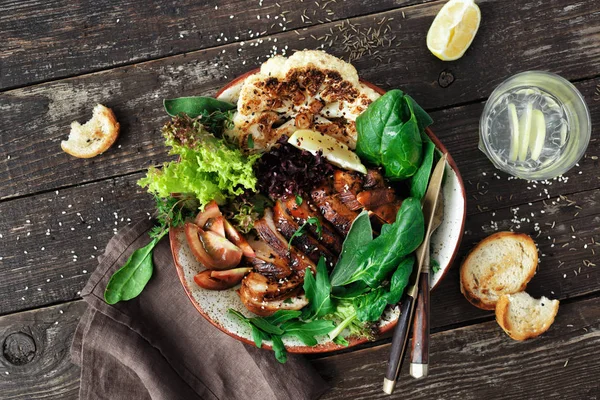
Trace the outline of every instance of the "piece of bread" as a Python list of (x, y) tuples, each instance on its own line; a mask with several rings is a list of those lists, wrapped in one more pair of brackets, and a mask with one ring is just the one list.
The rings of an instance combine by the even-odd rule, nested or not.
[(487, 310), (494, 310), (497, 302), (501, 295), (516, 293), (524, 290), (527, 284), (535, 274), (538, 262), (537, 248), (533, 240), (527, 234), (508, 232), (498, 232), (484, 239), (470, 252), (462, 264), (460, 271), (460, 279), (461, 291), (468, 301), (477, 307)]
[(532, 297), (525, 292), (519, 292), (514, 294), (506, 295), (502, 295), (497, 303), (495, 312), (497, 322), (508, 335), (512, 338), (520, 341), (539, 336), (550, 328), (558, 311), (559, 305), (559, 300), (551, 300), (543, 296), (539, 300)]
[(120, 127), (112, 110), (98, 103), (93, 110), (93, 115), (91, 119), (83, 125), (75, 121), (71, 125), (71, 129), (68, 140), (60, 142), (62, 150), (71, 155), (80, 158), (90, 158), (102, 153), (108, 149), (116, 140), (118, 136)]

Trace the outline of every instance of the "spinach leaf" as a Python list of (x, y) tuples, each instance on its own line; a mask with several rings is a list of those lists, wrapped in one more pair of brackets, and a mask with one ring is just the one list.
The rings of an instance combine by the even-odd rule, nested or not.
[(385, 132), (382, 138), (381, 155), (386, 177), (393, 180), (400, 180), (405, 179), (415, 174), (421, 162), (422, 152), (422, 144), (417, 121), (412, 108), (412, 104), (405, 99), (400, 105), (400, 113), (403, 123), (398, 131), (392, 132)]
[(422, 132), (430, 125), (433, 123), (433, 119), (429, 115), (411, 96), (405, 95), (408, 101), (410, 101), (415, 115), (418, 123), (419, 129)]
[(433, 122), (427, 114), (411, 97), (396, 89), (388, 92), (372, 103), (356, 120), (357, 138), (356, 152), (364, 160), (372, 164), (384, 167), (386, 177), (393, 180), (400, 180), (408, 178), (415, 174), (421, 162), (422, 156), (422, 143), (420, 139), (420, 133)]
[(402, 260), (399, 264), (390, 281), (390, 285), (388, 293), (386, 295), (387, 304), (393, 305), (397, 304), (402, 296), (407, 285), (414, 266), (415, 259), (414, 255), (410, 255)]
[(305, 292), (306, 297), (309, 301), (307, 307), (309, 311), (309, 319), (313, 318), (317, 318), (333, 311), (335, 307), (331, 299), (331, 283), (330, 283), (324, 257), (321, 257), (317, 265), (316, 272), (316, 279), (309, 270), (307, 270), (304, 279), (304, 283), (303, 287)]
[(417, 172), (412, 176), (410, 184), (410, 196), (421, 200), (425, 195), (430, 177), (433, 165), (435, 150), (435, 145), (429, 138), (427, 135), (423, 135), (424, 151), (424, 158)]
[(232, 110), (236, 108), (236, 105), (218, 100), (211, 97), (195, 96), (191, 97), (183, 97), (172, 99), (164, 99), (163, 104), (167, 114), (173, 117), (181, 113), (185, 113), (191, 118), (195, 118), (206, 113), (210, 114), (216, 111), (220, 111), (222, 112)]
[(397, 214), (396, 223), (383, 225), (380, 236), (375, 239), (359, 250), (355, 271), (351, 276), (337, 283), (341, 286), (358, 281), (362, 281), (371, 287), (378, 287), (386, 277), (398, 264), (401, 260), (416, 249), (422, 242), (424, 234), (424, 219), (419, 200), (412, 198), (406, 198)]
[(397, 88), (386, 93), (375, 101), (362, 113), (356, 118), (356, 126), (358, 137), (356, 151), (360, 158), (372, 164), (381, 165), (381, 152), (383, 135), (389, 132), (390, 135), (398, 132), (403, 124), (399, 114), (400, 103), (404, 95), (402, 91)]
[(357, 257), (360, 249), (373, 240), (372, 228), (367, 210), (363, 210), (355, 219), (352, 224), (346, 238), (343, 243), (342, 251), (339, 259), (331, 274), (331, 282), (332, 286), (341, 286), (354, 272), (356, 268)]
[(380, 287), (371, 291), (368, 293), (353, 300), (353, 304), (357, 312), (357, 317), (359, 320), (364, 322), (369, 321), (375, 321), (379, 319), (388, 303), (386, 299), (386, 292), (384, 288)]
[(271, 339), (273, 344), (273, 348), (275, 355), (276, 359), (281, 363), (285, 363), (287, 360), (287, 352), (285, 347), (282, 341), (281, 336), (273, 335), (271, 335)]
[(118, 271), (113, 274), (108, 283), (104, 293), (105, 301), (109, 304), (114, 304), (120, 301), (125, 301), (137, 297), (142, 291), (148, 282), (152, 275), (153, 271), (152, 250), (158, 242), (160, 238), (155, 238), (147, 245), (134, 251), (127, 261)]
[(404, 290), (408, 283), (409, 278), (413, 268), (414, 260), (414, 256), (411, 255), (402, 260), (393, 274), (389, 284), (384, 287), (379, 287), (361, 296), (356, 297), (353, 301), (353, 306), (355, 307), (358, 319), (363, 322), (372, 321), (376, 321), (380, 319), (383, 312), (388, 304), (393, 305), (397, 304), (402, 296)]
[(332, 297), (339, 299), (353, 299), (365, 293), (369, 288), (364, 282), (360, 281), (349, 284), (346, 286), (337, 286), (332, 288)]

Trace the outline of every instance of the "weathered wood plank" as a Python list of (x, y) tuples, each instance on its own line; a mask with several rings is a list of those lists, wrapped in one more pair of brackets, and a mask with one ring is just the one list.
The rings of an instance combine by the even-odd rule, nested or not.
[[(122, 226), (129, 219), (145, 218), (153, 209), (152, 199), (134, 184), (143, 174), (134, 174), (129, 176), (66, 189), (13, 200), (0, 203), (0, 233), (3, 237), (0, 241), (0, 273), (3, 278), (0, 284), (0, 315), (78, 298), (77, 291), (81, 288), (96, 265), (95, 257), (101, 252), (115, 228)], [(529, 285), (534, 294), (544, 294), (562, 299), (591, 293), (600, 290), (600, 270), (586, 261), (600, 265), (600, 252), (594, 254), (600, 247), (592, 242), (600, 242), (600, 233), (596, 230), (600, 219), (600, 188), (568, 196), (570, 203), (565, 200), (544, 203), (540, 201), (520, 206), (516, 213), (519, 218), (530, 219), (518, 223), (510, 222), (515, 218), (511, 208), (500, 208), (493, 212), (480, 213), (472, 208), (466, 225), (466, 234), (458, 257), (459, 261), (475, 243), (495, 230), (495, 225), (499, 229), (514, 229), (535, 236), (542, 255), (538, 274)], [(432, 324), (434, 328), (459, 323), (489, 315), (469, 305), (458, 292), (458, 268), (453, 268), (441, 286), (432, 295)]]
[(7, 274), (0, 282), (0, 291), (3, 300), (0, 304), (0, 314), (41, 306), (78, 298), (79, 292), (97, 265), (96, 257), (104, 252), (104, 247), (117, 228), (123, 227), (130, 221), (149, 217), (154, 205), (151, 197), (135, 184), (140, 175), (136, 175), (82, 186), (64, 191), (56, 191), (17, 200), (19, 204), (10, 202), (0, 203), (0, 213), (3, 217), (0, 230), (0, 271)]
[(553, 327), (541, 337), (524, 342), (512, 341), (494, 321), (434, 334), (431, 338), (431, 353), (429, 377), (423, 380), (411, 379), (408, 373), (408, 362), (404, 363), (394, 396), (386, 396), (381, 389), (390, 344), (377, 347), (328, 357), (313, 361), (318, 371), (332, 384), (333, 389), (324, 395), (323, 399), (374, 399), (378, 398), (415, 399), (535, 399), (546, 398), (569, 399), (597, 399), (600, 391), (600, 383), (596, 377), (600, 375), (600, 298), (562, 304)]
[[(596, 376), (600, 373), (599, 353), (600, 349), (600, 303), (598, 297), (561, 305), (556, 321), (549, 331), (539, 338), (521, 343), (510, 340), (494, 321), (432, 334), (430, 376), (425, 380), (417, 381), (408, 377), (408, 363), (405, 363), (396, 393), (392, 398), (497, 399), (528, 398), (593, 399), (600, 389)], [(5, 399), (77, 399), (79, 368), (70, 363), (68, 352), (77, 321), (87, 306), (81, 301), (0, 317), (0, 340), (5, 343), (7, 337), (17, 334), (30, 338), (21, 343), (35, 343), (37, 348), (31, 362), (21, 365), (15, 365), (8, 362), (5, 355), (0, 355), (0, 389)], [(381, 383), (389, 350), (389, 343), (362, 350), (315, 358), (311, 362), (332, 386), (332, 390), (325, 395), (325, 399), (370, 399), (382, 397)]]
[[(256, 66), (271, 52), (281, 53), (284, 49), (324, 47), (335, 54), (348, 57), (349, 52), (334, 44), (329, 49), (330, 31), (338, 33), (342, 22), (319, 25), (297, 33), (285, 32), (273, 37), (196, 52), (79, 77), (10, 91), (0, 95), (0, 190), (0, 199), (24, 195), (137, 171), (167, 158), (157, 133), (165, 118), (160, 99), (190, 94), (211, 94), (226, 81)], [(480, 4), (484, 14), (484, 24), (472, 47), (464, 58), (452, 63), (444, 63), (434, 58), (423, 45), (427, 27), (442, 2), (437, 2), (414, 6), (350, 20), (361, 35), (378, 26), (391, 28), (387, 34), (390, 40), (371, 50), (377, 55), (365, 55), (354, 62), (363, 77), (387, 88), (403, 87), (427, 108), (442, 107), (483, 98), (488, 95), (494, 86), (509, 75), (524, 69), (542, 68), (561, 73), (571, 80), (597, 74), (596, 67), (600, 57), (600, 47), (589, 44), (600, 42), (600, 18), (594, 18), (600, 11), (600, 1), (586, 2), (564, 10), (558, 0), (543, 4), (530, 0), (526, 2), (508, 1), (487, 1)], [(85, 120), (96, 101), (113, 107), (122, 125), (122, 134), (115, 147), (96, 159), (76, 160), (60, 151), (59, 141), (67, 136), (69, 123), (74, 119)], [(469, 115), (463, 134), (454, 138), (476, 143), (478, 111)], [(527, 23), (529, 31), (540, 33), (531, 40), (523, 40), (522, 30), (505, 28), (518, 23), (506, 17), (519, 14), (519, 23)], [(441, 72), (453, 74), (455, 81), (449, 86), (442, 87), (437, 80)], [(461, 130), (455, 117), (451, 122), (455, 135)], [(483, 157), (478, 154), (476, 166), (481, 170)], [(443, 129), (439, 124), (435, 127), (441, 133)], [(335, 43), (342, 41), (339, 33)]]
[(2, 399), (78, 399), (80, 368), (71, 363), (69, 350), (74, 332), (80, 317), (86, 308), (86, 304), (82, 301), (37, 310), (29, 311), (0, 318), (0, 341), (3, 345), (0, 355), (0, 391)]
[(0, 90), (146, 60), (216, 46), (225, 43), (251, 39), (333, 20), (349, 18), (362, 14), (379, 12), (399, 6), (421, 2), (417, 0), (386, 0), (342, 2), (324, 0), (319, 2), (283, 0), (276, 1), (198, 1), (188, 0), (172, 3), (137, 0), (115, 1), (106, 0), (73, 2), (62, 0), (49, 1), (31, 0), (27, 1), (9, 0), (0, 5), (0, 37), (2, 41)]

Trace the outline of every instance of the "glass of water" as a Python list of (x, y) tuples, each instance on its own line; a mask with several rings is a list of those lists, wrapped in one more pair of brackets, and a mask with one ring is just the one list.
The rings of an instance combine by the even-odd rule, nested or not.
[(591, 123), (589, 111), (580, 92), (567, 80), (555, 74), (541, 71), (530, 71), (517, 74), (506, 80), (495, 89), (486, 103), (480, 122), (480, 136), (479, 147), (497, 168), (512, 175), (529, 180), (542, 180), (554, 178), (564, 173), (574, 166), (584, 154), (589, 142), (591, 133)]

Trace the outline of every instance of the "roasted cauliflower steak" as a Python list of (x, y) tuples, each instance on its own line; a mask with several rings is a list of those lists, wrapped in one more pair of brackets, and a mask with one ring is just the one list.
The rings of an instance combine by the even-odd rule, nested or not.
[(331, 136), (345, 144), (351, 149), (355, 148), (357, 135), (354, 120), (380, 95), (372, 89), (359, 81), (357, 71), (352, 65), (322, 51), (313, 50), (297, 51), (288, 58), (281, 56), (272, 57), (261, 66), (260, 72), (249, 76), (243, 81), (237, 102), (237, 111), (233, 118), (233, 124), (225, 133), (243, 148), (253, 151), (267, 151), (283, 135), (291, 136), (297, 129), (312, 129)]

